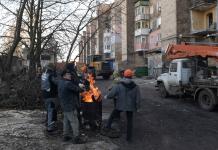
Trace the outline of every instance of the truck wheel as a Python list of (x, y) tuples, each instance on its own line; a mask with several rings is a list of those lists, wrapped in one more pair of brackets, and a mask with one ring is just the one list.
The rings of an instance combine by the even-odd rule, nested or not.
[(200, 91), (200, 92), (198, 96), (198, 102), (201, 108), (208, 111), (212, 111), (215, 107), (216, 103), (215, 104), (216, 100), (216, 97), (213, 92), (214, 91), (208, 90), (204, 90)]
[(111, 77), (107, 75), (108, 76), (104, 75), (106, 76), (103, 76), (103, 79), (107, 80), (108, 79)]
[(166, 98), (168, 95), (168, 94), (164, 85), (164, 83), (160, 83), (159, 85), (160, 95), (162, 98)]

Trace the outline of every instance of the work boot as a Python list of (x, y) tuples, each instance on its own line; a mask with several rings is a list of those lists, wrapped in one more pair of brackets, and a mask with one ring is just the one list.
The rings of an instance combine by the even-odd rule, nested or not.
[(73, 138), (69, 136), (68, 136), (64, 136), (62, 141), (65, 142), (69, 141)]
[(85, 142), (87, 141), (79, 136), (78, 136), (74, 138), (73, 143), (74, 144), (82, 144), (87, 143)]
[(107, 133), (111, 131), (111, 128), (103, 127), (101, 130), (101, 135), (106, 136), (109, 134)]

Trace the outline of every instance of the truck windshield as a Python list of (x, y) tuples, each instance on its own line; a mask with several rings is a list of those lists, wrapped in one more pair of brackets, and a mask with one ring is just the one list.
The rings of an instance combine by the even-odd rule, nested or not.
[(193, 62), (189, 62), (187, 61), (182, 63), (182, 68), (191, 68), (193, 66), (192, 63)]

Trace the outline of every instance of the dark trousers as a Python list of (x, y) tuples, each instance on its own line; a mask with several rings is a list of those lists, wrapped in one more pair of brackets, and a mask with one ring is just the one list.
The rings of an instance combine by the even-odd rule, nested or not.
[[(131, 111), (126, 111), (127, 123), (127, 130), (126, 134), (127, 132), (127, 136), (126, 138), (127, 140), (131, 140), (132, 138), (133, 121), (133, 112)], [(111, 114), (109, 118), (106, 126), (107, 128), (111, 128), (111, 125), (114, 119), (118, 117), (116, 116), (119, 116), (121, 112), (122, 111), (120, 111), (116, 109), (114, 109)]]

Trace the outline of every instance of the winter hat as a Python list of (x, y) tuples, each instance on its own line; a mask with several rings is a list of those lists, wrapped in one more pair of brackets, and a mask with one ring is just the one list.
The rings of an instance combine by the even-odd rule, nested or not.
[(124, 77), (131, 78), (133, 75), (133, 71), (130, 69), (126, 69), (124, 72)]

